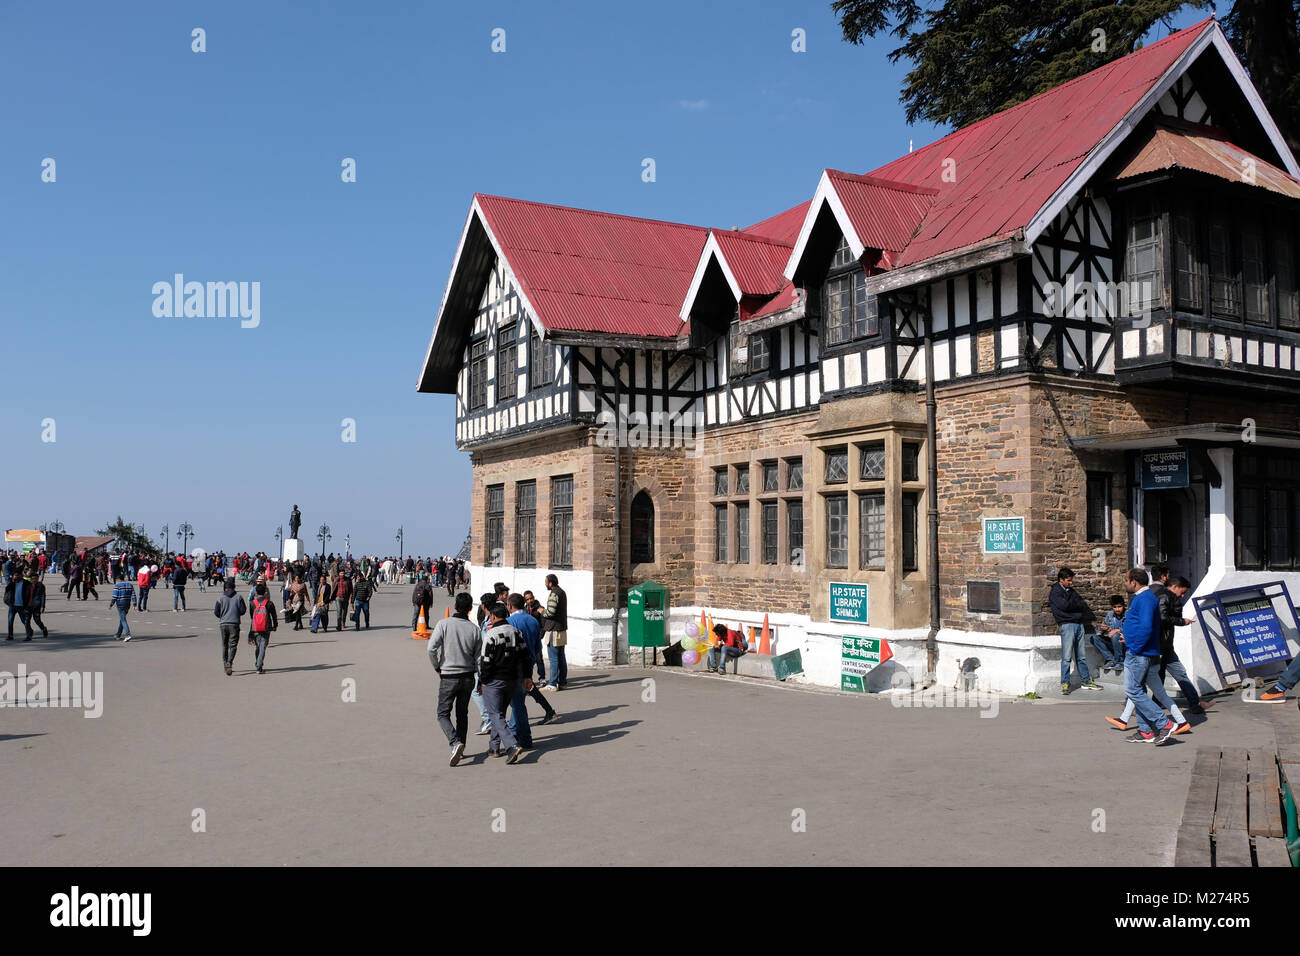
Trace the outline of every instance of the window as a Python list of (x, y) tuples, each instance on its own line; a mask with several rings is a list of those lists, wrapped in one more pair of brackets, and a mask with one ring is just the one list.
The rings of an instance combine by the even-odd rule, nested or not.
[(750, 490), (750, 482), (749, 478), (750, 472), (748, 466), (738, 466), (736, 470), (736, 494), (741, 495), (747, 495)]
[(1289, 234), (1279, 231), (1274, 232), (1272, 243), (1272, 253), (1278, 313), (1278, 323), (1281, 328), (1292, 329), (1300, 329), (1300, 294), (1297, 289), (1296, 274), (1296, 248)]
[(573, 476), (566, 476), (551, 479), (551, 499), (552, 549), (551, 563), (553, 567), (572, 567), (573, 561)]
[(878, 332), (877, 297), (866, 294), (866, 273), (860, 270), (853, 273), (826, 280), (823, 291), (826, 340), (828, 346), (840, 344), (874, 335)]
[(803, 490), (802, 458), (788, 460), (787, 483), (787, 490)]
[(1086, 481), (1086, 527), (1087, 541), (1109, 541), (1111, 537), (1111, 475), (1103, 473), (1088, 473)]
[(1157, 307), (1162, 303), (1162, 258), (1160, 244), (1160, 219), (1149, 206), (1135, 210), (1128, 224), (1125, 266), (1125, 280), (1138, 283), (1137, 291), (1130, 296), (1130, 309), (1138, 312)]
[(736, 504), (736, 513), (737, 551), (736, 561), (743, 564), (749, 562), (749, 532), (750, 528), (749, 519), (749, 504)]
[(633, 564), (653, 563), (655, 559), (654, 524), (655, 520), (655, 511), (652, 499), (644, 489), (636, 495), (631, 504), (630, 514), (631, 522), (631, 560)]
[(514, 398), (517, 394), (518, 373), (517, 366), (516, 324), (511, 324), (500, 329), (497, 334), (496, 397), (498, 402), (507, 398)]
[(761, 508), (762, 563), (767, 564), (776, 564), (778, 560), (778, 507), (776, 502), (763, 502)]
[(845, 268), (852, 265), (855, 265), (857, 261), (853, 255), (847, 239), (842, 236), (833, 256), (831, 266), (832, 271)]
[(860, 479), (866, 481), (883, 481), (885, 477), (885, 450), (883, 440), (866, 444), (860, 447)]
[(1279, 570), (1300, 569), (1300, 457), (1272, 449), (1264, 452), (1239, 452), (1236, 522), (1237, 544), (1237, 567), (1242, 569)]
[(1177, 307), (1199, 312), (1203, 311), (1203, 284), (1204, 272), (1198, 250), (1195, 221), (1189, 214), (1174, 215), (1174, 260)]
[(846, 446), (841, 448), (826, 450), (825, 455), (826, 461), (825, 482), (829, 484), (846, 483), (848, 479), (848, 454)]
[(803, 539), (803, 502), (799, 500), (791, 500), (786, 503), (787, 527), (787, 537), (791, 564), (797, 566), (803, 566), (804, 562)]
[(859, 564), (860, 569), (875, 568), (883, 568), (885, 561), (885, 497), (883, 493), (859, 494), (859, 529), (860, 533)]
[(763, 492), (774, 492), (779, 491), (779, 471), (777, 462), (773, 461), (761, 463), (763, 478), (763, 484), (762, 488)]
[(919, 481), (919, 461), (920, 445), (916, 443), (904, 442), (902, 446), (902, 468), (901, 480), (905, 482), (914, 482)]
[(469, 373), (469, 408), (473, 410), (486, 406), (487, 339), (483, 338), (471, 344), (471, 351)]
[(1268, 291), (1268, 273), (1265, 258), (1265, 246), (1262, 234), (1258, 227), (1248, 227), (1241, 232), (1242, 266), (1244, 285), (1245, 320), (1249, 323), (1267, 326), (1271, 324)]
[(714, 475), (714, 496), (725, 496), (728, 492), (728, 476), (726, 467), (715, 468)]
[(1225, 219), (1217, 217), (1209, 225), (1209, 261), (1211, 310), (1214, 315), (1236, 318), (1240, 317), (1237, 277), (1234, 256), (1235, 252), (1232, 233)]
[(833, 568), (847, 568), (848, 550), (848, 497), (844, 494), (826, 496), (825, 501), (827, 524), (827, 566)]
[(714, 505), (714, 534), (715, 540), (714, 559), (718, 564), (727, 562), (728, 546), (728, 539), (727, 504)]
[(504, 485), (492, 485), (487, 488), (486, 526), (487, 550), (485, 564), (493, 566), (504, 565), (503, 527), (504, 517)]
[(516, 566), (530, 567), (535, 565), (536, 523), (536, 481), (516, 483)]
[(748, 371), (753, 372), (769, 370), (771, 357), (770, 338), (767, 332), (750, 334), (748, 346)]
[(554, 348), (543, 341), (535, 329), (530, 327), (529, 348), (530, 388), (534, 389), (547, 387), (554, 382)]
[(918, 558), (918, 526), (920, 493), (914, 492), (905, 492), (902, 497), (902, 566), (904, 571), (915, 571), (919, 569)]

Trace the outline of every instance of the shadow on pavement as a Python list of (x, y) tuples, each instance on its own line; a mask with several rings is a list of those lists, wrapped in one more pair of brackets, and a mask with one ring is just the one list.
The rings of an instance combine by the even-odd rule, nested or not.
[[(325, 664), (307, 665), (292, 667), (273, 667), (268, 665), (265, 669), (267, 674), (282, 673), (294, 671), (316, 671), (355, 666), (351, 663), (344, 664)], [(255, 671), (250, 671), (247, 673), (255, 673)]]
[(592, 745), (614, 740), (627, 734), (627, 729), (640, 724), (640, 720), (630, 720), (619, 723), (589, 728), (575, 728), (564, 732), (563, 724), (559, 725), (560, 732), (547, 737), (532, 751), (526, 751), (520, 762), (532, 762), (532, 756), (554, 751)]
[[(573, 724), (610, 713), (614, 710), (624, 708), (629, 705), (621, 704), (576, 711), (564, 711), (556, 708), (559, 719), (555, 724), (546, 726), (557, 726), (562, 728), (564, 724)], [(536, 728), (542, 717), (540, 716), (530, 724)]]
[(39, 733), (9, 734), (0, 734), (0, 742), (11, 740), (23, 739), (28, 737), (45, 736), (44, 732)]

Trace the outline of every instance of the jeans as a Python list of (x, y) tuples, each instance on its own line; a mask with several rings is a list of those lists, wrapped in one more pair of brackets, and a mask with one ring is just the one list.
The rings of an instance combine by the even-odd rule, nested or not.
[(220, 624), (222, 642), (223, 664), (233, 664), (238, 647), (240, 628), (238, 624), (224, 624)]
[(263, 667), (266, 649), (269, 642), (269, 632), (261, 631), (253, 631), (250, 636), (254, 638), (256, 645), (255, 667), (260, 671)]
[(127, 637), (131, 637), (127, 616), (128, 606), (118, 605), (117, 609), (119, 613), (119, 625), (115, 637), (121, 638), (124, 632)]
[(341, 631), (345, 626), (349, 601), (347, 598), (339, 598), (338, 602), (336, 630)]
[(147, 601), (151, 587), (142, 587), (139, 589), (138, 602), (138, 609), (142, 611), (147, 610)]
[(548, 671), (551, 676), (552, 685), (562, 689), (567, 682), (567, 662), (565, 658), (565, 646), (548, 645)]
[(1129, 653), (1126, 657), (1124, 670), (1125, 692), (1129, 700), (1133, 702), (1137, 716), (1139, 730), (1145, 733), (1153, 733), (1168, 722), (1164, 713), (1148, 694), (1144, 687), (1149, 670), (1158, 666), (1158, 659)]
[(725, 673), (728, 659), (738, 659), (744, 652), (741, 648), (720, 645), (711, 649), (708, 654), (708, 666), (717, 668)]
[(1061, 684), (1070, 683), (1072, 664), (1077, 657), (1080, 682), (1085, 684), (1090, 682), (1091, 678), (1086, 660), (1086, 652), (1083, 637), (1083, 626), (1079, 623), (1063, 623), (1058, 625), (1062, 643), (1061, 662)]
[(546, 716), (550, 716), (555, 714), (555, 710), (550, 704), (545, 695), (541, 692), (539, 684), (535, 680), (533, 689), (527, 695), (541, 706)]
[(1195, 708), (1200, 705), (1200, 697), (1186, 670), (1185, 665), (1176, 658), (1164, 663), (1163, 668), (1169, 675), (1173, 677), (1181, 690), (1190, 707)]
[(179, 601), (179, 608), (186, 609), (185, 598), (185, 585), (174, 587), (173, 609), (176, 610)]
[(516, 739), (519, 745), (528, 748), (532, 747), (531, 731), (528, 719), (526, 704), (528, 693), (524, 688), (523, 680), (513, 681), (514, 686), (510, 701), (510, 716), (507, 726), (509, 731)]
[[(1175, 724), (1181, 724), (1186, 718), (1165, 690), (1164, 681), (1159, 677), (1158, 668), (1153, 665), (1147, 672), (1145, 686), (1155, 704), (1165, 711), (1169, 712)], [(1126, 724), (1133, 712), (1134, 703), (1128, 700), (1121, 717)]]
[[(474, 691), (476, 679), (474, 674), (441, 676), (438, 693), (437, 722), (447, 738), (449, 745), (463, 744), (467, 741), (468, 718), (468, 704)], [(455, 724), (453, 728), (451, 717), (453, 706), (455, 710)]]
[(471, 697), (477, 708), (481, 717), (481, 727), (486, 727), (490, 726), (487, 705), (483, 696), (475, 686), (472, 692)]
[(1281, 676), (1277, 679), (1277, 688), (1282, 691), (1286, 691), (1300, 683), (1300, 656), (1296, 656), (1290, 663)]
[(422, 608), (425, 614), (426, 624), (431, 630), (434, 623), (431, 618), (431, 612), (429, 607), (424, 607), (420, 605), (413, 606), (412, 622), (411, 627), (414, 632), (418, 625), (419, 614)]
[(352, 619), (359, 630), (360, 626), (360, 619), (363, 612), (365, 617), (365, 626), (368, 630), (370, 626), (370, 616), (369, 601), (355, 601), (355, 610)]
[(13, 621), (16, 614), (25, 628), (26, 637), (31, 638), (34, 633), (31, 623), (31, 613), (26, 609), (10, 606), (8, 616), (8, 637), (13, 638)]
[(1114, 664), (1122, 661), (1123, 654), (1118, 652), (1115, 645), (1118, 643), (1116, 639), (1102, 636), (1098, 634), (1089, 635), (1090, 644), (1100, 653), (1105, 664)]
[(517, 681), (495, 680), (482, 683), (482, 690), (489, 720), (490, 734), (489, 750), (509, 750), (517, 745), (516, 738), (506, 724), (505, 709), (512, 699)]

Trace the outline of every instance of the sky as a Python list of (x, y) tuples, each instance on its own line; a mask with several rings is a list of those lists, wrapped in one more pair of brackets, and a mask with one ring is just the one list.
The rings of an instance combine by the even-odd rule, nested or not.
[[(0, 527), (29, 528), (59, 519), (71, 534), (91, 534), (119, 515), (155, 536), (188, 521), (198, 532), (190, 548), (276, 552), (275, 533), (297, 503), (310, 549), (322, 523), (332, 530), (328, 550), (396, 554), (401, 527), (406, 554), (455, 553), (469, 528), (470, 463), (454, 444), (454, 397), (416, 393), (416, 383), (472, 195), (481, 192), (714, 227), (745, 226), (810, 198), (823, 167), (864, 172), (943, 135), (944, 129), (906, 123), (898, 94), (907, 66), (887, 62), (896, 42), (886, 35), (856, 47), (843, 41), (828, 2), (489, 3), (77, 2), (57, 4), (10, 0), (0, 5), (0, 82), (5, 90), (0, 158), (0, 336), (6, 411), (0, 418)], [(161, 287), (183, 281), (245, 283), (249, 318), (168, 314)], [(641, 178), (645, 158), (655, 162), (655, 182)], [(355, 182), (343, 182), (345, 160), (355, 162)], [(795, 52), (794, 30), (804, 30), (806, 51)]]

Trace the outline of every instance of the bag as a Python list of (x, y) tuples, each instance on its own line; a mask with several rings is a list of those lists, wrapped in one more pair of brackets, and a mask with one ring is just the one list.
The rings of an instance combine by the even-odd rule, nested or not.
[(258, 632), (265, 632), (270, 630), (269, 622), (270, 616), (268, 610), (268, 598), (264, 597), (260, 598), (254, 598), (253, 602), (252, 625), (252, 630)]
[(3, 600), (6, 606), (13, 606), (15, 598), (15, 589), (16, 581), (12, 578), (6, 586), (4, 591)]
[(314, 609), (310, 624), (310, 627), (313, 631), (318, 629), (320, 625), (321, 609), (319, 605), (314, 608)]

